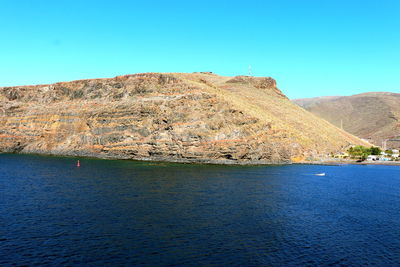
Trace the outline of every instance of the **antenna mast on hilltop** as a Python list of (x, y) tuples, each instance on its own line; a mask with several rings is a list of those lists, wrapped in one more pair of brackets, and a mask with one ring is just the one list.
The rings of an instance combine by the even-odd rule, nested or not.
[(248, 75), (251, 76), (252, 76), (252, 68), (250, 64), (248, 67)]

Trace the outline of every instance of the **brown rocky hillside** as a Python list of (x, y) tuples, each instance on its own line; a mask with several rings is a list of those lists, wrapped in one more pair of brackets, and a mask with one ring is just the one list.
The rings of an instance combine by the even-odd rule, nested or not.
[[(294, 102), (307, 109), (307, 110), (339, 127), (343, 124), (343, 129), (357, 136), (368, 140), (376, 145), (381, 146), (383, 141), (391, 138), (400, 136), (400, 94), (384, 92), (373, 92), (350, 96), (301, 99), (294, 100)], [(396, 148), (400, 147), (400, 142), (388, 141), (387, 143), (388, 147)]]
[(46, 85), (7, 87), (0, 88), (0, 151), (5, 152), (40, 153), (49, 154), (95, 156), (95, 157), (184, 162), (233, 163), (246, 164), (281, 163), (314, 157), (343, 150), (351, 144), (360, 144), (362, 141), (304, 110), (291, 102), (276, 86), (276, 82), (271, 78), (259, 78), (243, 76), (231, 77), (224, 77), (208, 73), (173, 73), (169, 74), (145, 73), (112, 78), (83, 80)]

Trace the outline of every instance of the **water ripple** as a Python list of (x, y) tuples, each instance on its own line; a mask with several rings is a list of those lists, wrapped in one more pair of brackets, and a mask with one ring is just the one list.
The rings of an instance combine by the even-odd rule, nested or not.
[[(65, 265), (113, 266), (118, 265), (149, 265), (168, 266), (172, 265), (263, 266), (356, 266), (365, 265), (400, 266), (400, 180), (398, 176), (399, 168), (392, 166), (296, 166), (245, 167), (160, 164), (124, 161), (81, 160), (81, 168), (75, 168), (75, 158), (65, 158), (13, 155), (0, 155), (0, 265), (40, 265), (44, 266)], [(325, 178), (306, 174), (327, 172)]]

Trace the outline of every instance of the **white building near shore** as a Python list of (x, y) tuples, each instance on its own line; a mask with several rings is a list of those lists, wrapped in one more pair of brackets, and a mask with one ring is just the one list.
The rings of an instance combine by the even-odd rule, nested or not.
[(370, 155), (367, 157), (367, 161), (379, 161), (379, 156), (374, 155)]

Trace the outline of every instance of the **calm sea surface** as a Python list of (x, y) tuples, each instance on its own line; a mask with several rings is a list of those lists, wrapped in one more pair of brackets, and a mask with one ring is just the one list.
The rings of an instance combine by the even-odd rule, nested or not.
[[(85, 159), (81, 159), (81, 168), (76, 168), (76, 158), (51, 157), (2, 154), (0, 158), (0, 265), (84, 265), (88, 266), (121, 265), (228, 265), (266, 266), (323, 265), (365, 265), (400, 266), (400, 166), (309, 166), (303, 165), (256, 167), (190, 165)], [(324, 177), (313, 174), (326, 172)]]

